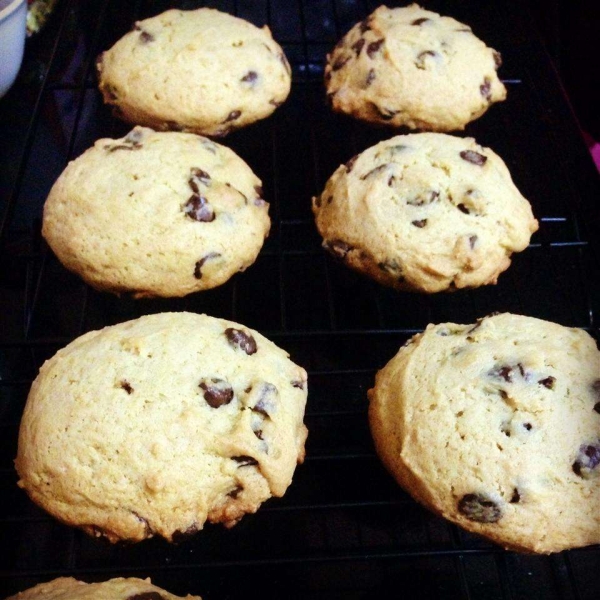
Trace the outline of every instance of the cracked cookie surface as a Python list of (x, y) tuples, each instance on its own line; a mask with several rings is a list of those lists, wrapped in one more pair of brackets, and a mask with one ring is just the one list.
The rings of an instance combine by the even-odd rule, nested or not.
[(499, 274), (509, 267), (511, 254), (525, 249), (538, 226), (527, 200), (519, 193), (503, 160), (491, 150), (480, 146), (471, 138), (460, 138), (438, 133), (421, 133), (395, 137), (371, 147), (339, 167), (328, 181), (321, 195), (313, 199), (313, 213), (326, 250), (352, 268), (371, 277), (380, 283), (402, 290), (434, 292), (496, 283)]
[(199, 596), (188, 595), (183, 598), (169, 593), (151, 583), (149, 579), (144, 580), (136, 578), (115, 578), (107, 581), (96, 583), (86, 583), (70, 577), (61, 577), (45, 583), (42, 583), (8, 598), (7, 600), (151, 600), (202, 600)]
[(290, 484), (296, 464), (303, 461), (307, 430), (302, 421), (307, 394), (306, 371), (289, 360), (287, 353), (256, 332), (236, 323), (192, 313), (163, 313), (144, 317), (80, 336), (43, 365), (32, 386), (21, 423), (16, 467), (20, 477), (19, 484), (38, 505), (63, 522), (81, 528), (91, 535), (134, 542), (158, 535), (175, 542), (202, 529), (206, 520), (232, 526), (247, 513), (255, 512), (265, 499), (282, 496)]
[(369, 418), (376, 449), (386, 468), (417, 501), (466, 529), (489, 538), (507, 548), (528, 552), (549, 553), (600, 542), (600, 515), (597, 508), (600, 497), (600, 416), (596, 408), (600, 398), (600, 353), (594, 340), (586, 332), (533, 318), (507, 313), (486, 317), (471, 325), (443, 324), (428, 326), (424, 333), (414, 336), (377, 375), (374, 389), (369, 391)]
[(333, 109), (366, 121), (393, 127), (406, 126), (412, 129), (439, 131), (462, 130), (467, 123), (479, 117), (494, 103), (506, 99), (506, 90), (496, 74), (501, 62), (500, 53), (488, 47), (472, 33), (469, 27), (455, 20), (421, 8), (415, 4), (406, 7), (390, 9), (382, 5), (362, 22), (357, 24), (341, 39), (328, 57), (324, 74), (328, 99)]
[(287, 99), (291, 84), (291, 69), (282, 49), (273, 39), (268, 27), (259, 28), (244, 20), (213, 9), (203, 8), (189, 11), (172, 9), (154, 17), (136, 23), (131, 31), (98, 57), (97, 64), (99, 87), (105, 102), (114, 106), (115, 115), (128, 122), (164, 130), (188, 131), (213, 136), (221, 136), (268, 116)]
[(192, 134), (173, 132), (155, 132), (149, 128), (135, 127), (124, 139), (98, 139), (92, 148), (70, 163), (54, 185), (45, 204), (42, 234), (65, 267), (79, 275), (96, 289), (117, 293), (126, 292), (138, 297), (180, 296), (221, 285), (237, 272), (244, 270), (254, 262), (269, 231), (268, 203), (263, 200), (261, 182), (242, 159), (229, 149), (206, 138)]

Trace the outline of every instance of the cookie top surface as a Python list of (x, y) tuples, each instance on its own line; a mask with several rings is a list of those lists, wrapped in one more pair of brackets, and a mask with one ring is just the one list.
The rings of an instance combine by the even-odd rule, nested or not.
[(328, 57), (325, 76), (328, 97), (334, 109), (364, 120), (389, 126), (407, 126), (413, 129), (440, 131), (462, 130), (466, 124), (482, 115), (491, 104), (506, 99), (506, 90), (495, 72), (502, 62), (500, 54), (487, 46), (472, 33), (469, 27), (449, 17), (444, 17), (413, 4), (407, 7), (390, 9), (382, 5), (364, 21), (355, 25), (337, 45)]
[(510, 265), (510, 253), (525, 249), (538, 226), (528, 202), (517, 190), (502, 159), (491, 150), (480, 146), (471, 138), (460, 138), (438, 133), (422, 133), (395, 137), (373, 146), (337, 169), (327, 183), (321, 195), (312, 200), (317, 228), (324, 239), (324, 247), (351, 267), (372, 277), (381, 283), (401, 289), (437, 292), (452, 288), (472, 287), (496, 282), (498, 275)]
[[(98, 583), (86, 583), (70, 577), (61, 577), (45, 583), (39, 584), (27, 590), (10, 597), (6, 600), (126, 600), (178, 600), (182, 598), (171, 594), (151, 584), (150, 580), (144, 580), (136, 578), (117, 578)], [(202, 600), (199, 596), (187, 595), (185, 600)]]
[(533, 318), (509, 314), (502, 314), (481, 319), (476, 325), (434, 324), (412, 339), (377, 375), (374, 389), (370, 391), (370, 422), (376, 448), (386, 467), (417, 500), (466, 529), (488, 537), (507, 548), (546, 553), (600, 542), (600, 466), (600, 354), (593, 339), (586, 332)]
[(130, 292), (137, 296), (182, 296), (192, 292), (218, 286), (253, 263), (269, 230), (268, 204), (262, 198), (261, 183), (244, 161), (228, 148), (193, 134), (170, 132), (159, 133), (147, 128), (135, 127), (124, 139), (100, 139), (80, 157), (70, 163), (54, 185), (44, 207), (43, 234), (60, 261), (95, 288), (115, 292)]
[(271, 114), (288, 96), (291, 83), (291, 70), (282, 49), (273, 39), (268, 27), (259, 28), (244, 20), (213, 9), (203, 8), (191, 11), (169, 10), (157, 16), (136, 23), (133, 29), (99, 57), (97, 64), (100, 90), (106, 103), (116, 106), (116, 115), (131, 123), (150, 126), (156, 129), (184, 130), (214, 136), (220, 136)]
[(296, 464), (303, 460), (306, 434), (303, 417), (307, 393), (306, 372), (289, 360), (287, 353), (256, 332), (233, 322), (190, 313), (161, 313), (84, 334), (45, 362), (31, 388), (21, 424), (16, 464), (20, 483), (32, 499), (59, 520), (111, 540), (138, 541), (157, 534), (173, 542), (202, 528), (206, 520), (232, 525), (271, 496), (282, 496), (290, 483)]

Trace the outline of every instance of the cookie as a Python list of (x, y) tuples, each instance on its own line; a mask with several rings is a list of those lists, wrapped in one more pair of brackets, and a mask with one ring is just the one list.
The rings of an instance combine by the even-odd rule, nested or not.
[(407, 7), (390, 9), (382, 5), (366, 19), (352, 28), (327, 57), (325, 80), (328, 98), (333, 109), (365, 121), (392, 127), (406, 126), (412, 129), (438, 131), (463, 130), (466, 124), (484, 114), (489, 106), (506, 98), (506, 90), (496, 73), (502, 62), (500, 53), (488, 47), (474, 35), (469, 27), (449, 17), (444, 17), (413, 4)]
[(350, 267), (371, 277), (380, 283), (402, 290), (433, 292), (496, 283), (499, 274), (509, 267), (511, 253), (524, 250), (538, 226), (528, 202), (517, 190), (503, 161), (491, 149), (481, 147), (471, 138), (460, 138), (438, 133), (422, 133), (395, 137), (371, 147), (338, 168), (327, 183), (322, 194), (313, 199), (313, 210), (324, 248)]
[(594, 340), (584, 331), (529, 317), (505, 313), (484, 318), (471, 325), (444, 324), (428, 326), (424, 333), (414, 336), (377, 375), (374, 389), (369, 391), (369, 418), (376, 449), (386, 468), (415, 499), (433, 511), (469, 531), (485, 536), (506, 548), (519, 551), (548, 553), (600, 543), (600, 414), (600, 353)]
[(137, 297), (180, 296), (221, 285), (237, 272), (244, 270), (254, 262), (269, 231), (268, 205), (262, 198), (261, 182), (242, 159), (229, 149), (194, 134), (155, 131), (137, 126), (123, 139), (100, 139), (80, 157), (70, 163), (54, 185), (44, 206), (43, 236), (64, 266), (79, 275), (94, 288), (116, 293), (127, 292)]
[[(46, 583), (42, 583), (8, 598), (7, 600), (136, 600), (181, 600), (181, 597), (169, 593), (156, 586), (152, 585), (149, 579), (144, 580), (136, 578), (117, 578), (98, 583), (86, 583), (70, 577), (61, 577)], [(202, 600), (199, 596), (186, 595), (186, 600)]]
[(201, 529), (206, 521), (232, 527), (247, 513), (254, 513), (267, 498), (282, 496), (290, 484), (297, 463), (302, 463), (307, 429), (302, 422), (307, 394), (307, 373), (288, 359), (288, 354), (255, 331), (230, 321), (185, 312), (155, 314), (88, 333), (72, 342), (44, 364), (32, 386), (21, 423), (16, 464), (20, 485), (31, 499), (63, 523), (82, 528), (90, 535), (135, 542), (157, 535), (174, 542)]
[(190, 11), (169, 10), (157, 16), (136, 23), (131, 31), (97, 59), (99, 87), (105, 102), (115, 107), (115, 115), (130, 123), (149, 126), (155, 129), (187, 131), (213, 136), (221, 136), (268, 116), (287, 99), (291, 84), (291, 69), (282, 49), (273, 39), (267, 25), (261, 29), (244, 20), (213, 9), (204, 8)]

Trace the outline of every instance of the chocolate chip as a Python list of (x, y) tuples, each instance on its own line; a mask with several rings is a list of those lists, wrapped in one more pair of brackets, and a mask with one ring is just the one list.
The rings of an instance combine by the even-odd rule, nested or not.
[(320, 208), (322, 204), (322, 201), (321, 196), (316, 196), (318, 197), (314, 197), (314, 203), (317, 208)]
[(121, 150), (126, 150), (131, 151), (138, 150), (142, 148), (142, 144), (119, 144), (121, 145), (109, 146), (110, 145), (105, 146), (105, 147), (109, 153), (116, 152), (114, 151)]
[(513, 371), (513, 367), (509, 366), (501, 366), (488, 372), (488, 375), (495, 378), (501, 378), (508, 382), (512, 382)]
[(332, 66), (332, 71), (337, 71), (344, 67), (345, 64), (350, 60), (350, 56), (346, 56), (340, 55), (336, 60)]
[(333, 241), (323, 243), (323, 247), (328, 251), (335, 257), (343, 260), (349, 252), (353, 249), (350, 245), (345, 242), (341, 240), (331, 240)]
[(490, 101), (491, 99), (491, 81), (489, 78), (485, 77), (484, 79), (484, 83), (480, 86), (480, 93), (486, 100)]
[(365, 180), (370, 177), (379, 173), (386, 170), (390, 165), (389, 163), (385, 163), (387, 164), (380, 165), (377, 167), (366, 173), (360, 177), (361, 180)]
[(426, 68), (426, 61), (429, 56), (435, 58), (439, 56), (439, 54), (432, 50), (427, 50), (420, 53), (416, 58), (415, 65), (417, 68), (422, 70)]
[(253, 337), (241, 330), (233, 328), (227, 328), (224, 333), (231, 345), (239, 348), (244, 351), (247, 355), (251, 355), (257, 352), (257, 345)]
[(396, 277), (401, 281), (402, 279), (402, 267), (400, 262), (397, 259), (393, 258), (378, 263), (378, 267), (379, 269)]
[(263, 195), (264, 195), (264, 191), (263, 187), (259, 185), (255, 185), (254, 188), (255, 191), (258, 197), (262, 199)]
[(209, 174), (205, 171), (199, 168), (191, 168), (190, 173), (190, 179), (187, 181), (190, 187), (196, 194), (200, 194), (200, 189), (198, 184), (201, 183), (207, 186), (211, 184), (211, 178)]
[(353, 167), (359, 156), (358, 154), (357, 154), (347, 161), (346, 165), (345, 163), (346, 172), (349, 173), (352, 171)]
[(432, 20), (428, 18), (419, 18), (411, 22), (411, 25), (415, 26), (419, 26), (426, 22), (428, 22)]
[(141, 30), (140, 37), (139, 39), (141, 43), (146, 44), (151, 42), (155, 40), (154, 36), (148, 32), (144, 30)]
[(216, 155), (217, 151), (217, 145), (213, 142), (212, 141), (205, 138), (201, 138), (200, 142), (203, 147), (208, 151), (211, 153)]
[(532, 427), (532, 424), (530, 423), (524, 423), (523, 426), (527, 431), (531, 431)]
[(192, 219), (201, 222), (212, 222), (215, 218), (215, 214), (213, 209), (206, 199), (202, 195), (195, 194), (191, 196), (183, 207), (183, 210), (186, 215)]
[(212, 378), (209, 380), (201, 381), (199, 386), (204, 392), (203, 396), (207, 403), (213, 408), (217, 408), (230, 403), (233, 398), (234, 394), (233, 390), (229, 383), (224, 380), (216, 378)]
[(361, 38), (355, 42), (351, 47), (355, 52), (357, 56), (359, 55), (366, 42), (364, 38)]
[(112, 146), (108, 145), (104, 147), (111, 153), (117, 150), (130, 150), (128, 151), (138, 150), (142, 148), (141, 139), (142, 141), (143, 136), (142, 132), (138, 129), (132, 129), (123, 140), (124, 143)]
[(538, 381), (538, 384), (542, 385), (547, 388), (553, 391), (556, 378), (552, 376), (548, 376), (548, 377)]
[(235, 489), (230, 492), (226, 495), (234, 499), (236, 499), (243, 490), (243, 486), (239, 485), (237, 485)]
[(462, 204), (458, 204), (457, 207), (460, 211), (467, 215), (471, 213), (470, 212), (469, 209), (464, 205), (466, 204), (460, 203)]
[(422, 220), (418, 220), (412, 221), (412, 225), (416, 226), (414, 227), (423, 228), (427, 223), (427, 219), (420, 219)]
[(370, 24), (371, 19), (369, 16), (367, 19), (363, 20), (360, 24), (360, 29), (361, 33), (365, 33), (365, 32), (370, 30), (371, 29)]
[(258, 461), (252, 457), (246, 455), (243, 455), (239, 456), (233, 456), (230, 458), (238, 463), (240, 467), (256, 465), (258, 464)]
[(417, 196), (413, 198), (406, 199), (407, 204), (411, 206), (421, 206), (430, 204), (435, 201), (439, 199), (439, 192), (433, 190), (426, 195)]
[(469, 238), (469, 244), (471, 249), (473, 250), (478, 239), (478, 236), (476, 235), (471, 235)]
[(600, 402), (599, 402), (594, 405), (594, 411), (600, 414)]
[(123, 389), (130, 395), (134, 392), (134, 389), (127, 380), (122, 380), (119, 385)]
[(297, 388), (303, 390), (304, 388), (304, 382), (301, 380), (293, 380), (295, 381), (291, 381), (291, 385), (295, 388)]
[(381, 39), (370, 43), (367, 47), (367, 54), (369, 58), (373, 59), (380, 49), (383, 43), (384, 43), (384, 39)]
[(269, 99), (269, 103), (277, 108), (283, 105), (284, 101), (280, 101), (275, 99), (271, 99), (270, 101)]
[(393, 153), (393, 154), (403, 152), (411, 147), (401, 144), (399, 144), (389, 147), (389, 151)]
[(580, 447), (576, 461), (573, 463), (572, 468), (576, 475), (585, 479), (589, 478), (595, 474), (593, 472), (600, 463), (600, 439), (598, 441), (592, 444), (585, 444)]
[(230, 112), (228, 116), (225, 120), (224, 123), (225, 123), (237, 120), (241, 115), (242, 114), (240, 110), (235, 110)]
[(477, 152), (470, 150), (460, 151), (460, 157), (464, 160), (478, 166), (482, 166), (487, 162), (487, 157)]
[(172, 535), (172, 541), (177, 544), (185, 541), (196, 534), (199, 530), (199, 529), (197, 524), (193, 524), (185, 530), (181, 531), (175, 531)]
[(211, 252), (195, 263), (194, 276), (197, 279), (202, 279), (202, 274), (201, 269), (207, 260), (219, 257), (222, 255), (216, 252)]
[(376, 78), (376, 74), (374, 69), (370, 69), (367, 76), (365, 83), (365, 87), (369, 87)]
[(157, 592), (145, 592), (129, 596), (128, 596), (126, 600), (165, 600), (164, 596)]
[(276, 403), (279, 397), (278, 389), (272, 384), (268, 382), (264, 382), (261, 387), (260, 394), (258, 399), (252, 410), (262, 414), (267, 417), (271, 417), (275, 412), (277, 408)]
[(138, 145), (140, 144), (143, 138), (143, 134), (140, 129), (134, 128), (125, 136), (124, 141), (129, 144)]
[(497, 51), (493, 51), (493, 54), (494, 62), (496, 70), (500, 68), (501, 67), (503, 63), (501, 53)]
[(146, 44), (151, 42), (155, 40), (155, 36), (152, 34), (141, 28), (141, 26), (136, 22), (131, 30), (140, 31), (140, 36), (139, 40), (142, 44)]
[(502, 513), (498, 504), (488, 497), (482, 494), (465, 494), (458, 503), (458, 508), (459, 512), (472, 521), (483, 523), (494, 523), (498, 521), (502, 518)]
[(258, 73), (254, 71), (250, 71), (245, 75), (241, 78), (241, 82), (253, 84), (257, 81), (258, 77)]
[(476, 324), (470, 329), (466, 332), (467, 334), (468, 335), (474, 332), (481, 327), (481, 325), (483, 322), (485, 318), (484, 316), (483, 318), (481, 318), (477, 319)]
[(521, 497), (519, 492), (517, 488), (514, 488), (512, 496), (510, 500), (510, 503), (519, 503)]

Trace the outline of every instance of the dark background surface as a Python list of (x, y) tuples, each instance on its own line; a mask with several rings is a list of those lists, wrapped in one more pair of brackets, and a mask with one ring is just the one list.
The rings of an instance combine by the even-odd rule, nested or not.
[[(427, 296), (395, 293), (344, 269), (322, 253), (310, 212), (310, 201), (339, 163), (392, 134), (332, 114), (325, 105), (322, 81), (323, 57), (338, 38), (379, 4), (346, 0), (182, 2), (146, 0), (62, 0), (46, 30), (29, 43), (21, 77), (0, 106), (0, 597), (63, 574), (91, 581), (117, 576), (149, 577), (172, 592), (202, 594), (206, 600), (258, 595), (264, 598), (363, 599), (402, 594), (406, 597), (464, 599), (597, 599), (600, 595), (600, 550), (596, 547), (543, 557), (513, 554), (458, 530), (414, 503), (384, 472), (372, 449), (366, 417), (366, 394), (376, 372), (410, 336), (432, 322), (468, 322), (496, 310), (525, 314), (584, 328), (597, 337), (600, 277), (598, 177), (537, 29), (549, 31), (547, 45), (564, 69), (564, 43), (553, 46), (551, 8), (531, 18), (519, 0), (427, 2), (423, 5), (468, 23), (477, 35), (504, 54), (500, 73), (508, 88), (508, 101), (494, 106), (464, 132), (500, 153), (540, 222), (540, 230), (495, 286), (447, 295)], [(154, 539), (135, 546), (111, 546), (57, 523), (34, 506), (17, 487), (13, 465), (19, 421), (29, 387), (42, 361), (84, 331), (163, 310), (188, 310), (236, 320), (269, 336), (309, 371), (308, 455), (284, 498), (270, 501), (230, 531), (211, 526), (178, 547)], [(96, 54), (112, 45), (136, 21), (171, 7), (194, 8), (203, 5), (215, 6), (261, 25), (267, 22), (293, 64), (294, 82), (291, 97), (271, 118), (231, 135), (224, 142), (240, 154), (263, 180), (273, 222), (272, 232), (255, 265), (220, 288), (183, 299), (139, 301), (94, 292), (59, 264), (39, 236), (43, 202), (63, 167), (100, 137), (123, 135), (130, 127), (113, 119), (96, 89), (93, 65)]]

